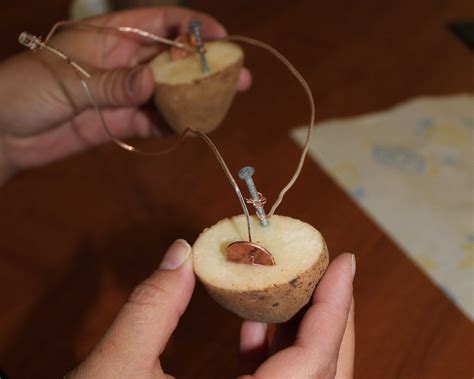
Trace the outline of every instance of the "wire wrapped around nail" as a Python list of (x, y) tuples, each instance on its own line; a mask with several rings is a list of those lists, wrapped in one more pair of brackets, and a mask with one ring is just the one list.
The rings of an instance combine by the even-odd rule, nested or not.
[[(256, 210), (263, 207), (266, 204), (267, 200), (262, 194), (263, 193), (258, 192), (258, 199), (254, 200), (255, 199), (247, 198), (245, 199), (246, 203), (251, 204)], [(260, 212), (256, 212), (257, 216), (259, 219), (261, 221), (265, 219), (269, 219), (269, 217), (267, 216), (263, 216)]]

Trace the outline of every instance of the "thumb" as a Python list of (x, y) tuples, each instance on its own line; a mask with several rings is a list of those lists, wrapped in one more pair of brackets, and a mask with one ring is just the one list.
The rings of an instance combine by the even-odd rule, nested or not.
[[(163, 259), (158, 270), (147, 279), (137, 286), (105, 335), (83, 365), (82, 370), (97, 372), (98, 369), (106, 378), (112, 373), (101, 371), (116, 367), (121, 367), (120, 377), (128, 377), (122, 370), (130, 371), (131, 377), (145, 368), (154, 367), (167, 342), (177, 325), (191, 298), (195, 282), (190, 254), (192, 248), (183, 240), (177, 240), (170, 246)], [(107, 367), (104, 367), (103, 362), (107, 362)]]
[[(113, 70), (107, 70), (95, 72), (87, 82), (92, 93), (98, 105), (102, 107), (122, 107), (139, 106), (146, 102), (152, 95), (154, 88), (154, 81), (152, 71), (148, 65), (141, 65), (131, 68), (121, 68)], [(85, 92), (82, 89), (82, 94), (81, 98), (84, 98), (83, 109), (90, 106), (90, 100)]]

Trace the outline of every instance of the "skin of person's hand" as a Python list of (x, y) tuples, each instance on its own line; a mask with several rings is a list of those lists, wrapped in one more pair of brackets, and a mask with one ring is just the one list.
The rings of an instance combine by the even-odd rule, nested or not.
[[(50, 52), (44, 50), (26, 51), (0, 63), (0, 183), (18, 171), (50, 162), (81, 151), (109, 140), (85, 91), (71, 66)], [(156, 133), (156, 117), (140, 107), (151, 98), (155, 86), (151, 70), (145, 63), (162, 50), (164, 45), (151, 42), (138, 36), (111, 31), (66, 27), (52, 38), (50, 43), (61, 50), (93, 75), (88, 81), (91, 90), (102, 109), (106, 121), (113, 134), (119, 138), (146, 137)], [(226, 31), (222, 25), (209, 15), (178, 7), (158, 7), (119, 12), (84, 20), (86, 24), (111, 27), (126, 26), (139, 28), (161, 36), (169, 37), (187, 31), (190, 20), (197, 19), (201, 21), (203, 38), (216, 39), (226, 36)], [(238, 85), (238, 90), (245, 90), (250, 86), (251, 78), (248, 69), (242, 69)]]
[(289, 322), (277, 326), (270, 341), (267, 336), (267, 324), (249, 321), (244, 321), (241, 330), (240, 353), (240, 371), (242, 375), (239, 379), (264, 379), (268, 378), (279, 379), (335, 379), (348, 379), (353, 378), (353, 370), (355, 351), (353, 283), (356, 265), (354, 255), (346, 253), (340, 255), (332, 261), (316, 289), (309, 307), (304, 313), (301, 319), (296, 318)]
[(184, 312), (190, 301), (195, 285), (195, 279), (192, 267), (191, 247), (183, 240), (177, 240), (168, 249), (157, 271), (136, 287), (104, 336), (85, 360), (66, 377), (71, 378), (95, 378), (108, 379), (123, 378), (158, 379), (173, 377), (164, 373), (160, 361), (160, 356), (178, 323), (179, 319)]
[[(195, 281), (192, 266), (191, 247), (183, 240), (176, 240), (166, 253), (157, 271), (135, 288), (128, 300), (104, 336), (84, 361), (66, 377), (69, 378), (159, 378), (171, 378), (173, 373), (164, 373), (160, 360), (160, 356), (190, 301), (194, 289)], [(268, 357), (269, 348), (266, 344), (266, 328), (264, 324), (247, 321), (243, 323), (241, 334), (242, 371), (255, 374), (241, 377), (244, 378), (278, 379), (335, 378), (351, 378), (354, 358), (354, 327), (353, 320), (352, 283), (355, 267), (351, 254), (342, 254), (332, 262), (314, 294), (312, 303), (299, 324), (298, 332), (294, 341), (290, 339), (290, 346), (285, 348), (277, 347), (279, 351)], [(278, 338), (283, 341), (289, 336), (283, 335)]]

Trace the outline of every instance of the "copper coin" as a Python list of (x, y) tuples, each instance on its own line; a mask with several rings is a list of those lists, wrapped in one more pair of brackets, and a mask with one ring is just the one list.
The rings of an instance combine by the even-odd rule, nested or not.
[(226, 257), (228, 261), (236, 263), (255, 265), (273, 266), (276, 264), (274, 259), (271, 253), (263, 247), (257, 244), (245, 241), (237, 241), (230, 244), (226, 249)]
[[(188, 32), (179, 36), (175, 39), (175, 42), (178, 42), (190, 48), (194, 48), (198, 45), (197, 44), (194, 34)], [(192, 54), (188, 51), (181, 48), (179, 48), (174, 46), (170, 48), (170, 52), (171, 60), (176, 60), (183, 59)]]

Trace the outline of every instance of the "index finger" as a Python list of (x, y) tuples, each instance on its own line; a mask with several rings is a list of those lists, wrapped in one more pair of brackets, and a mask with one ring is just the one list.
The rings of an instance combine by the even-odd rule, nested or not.
[(280, 351), (262, 364), (255, 374), (258, 377), (287, 378), (316, 377), (335, 377), (339, 351), (346, 326), (352, 299), (352, 285), (355, 269), (355, 262), (352, 254), (341, 254), (331, 263), (317, 288), (313, 297), (313, 303), (302, 320), (293, 346)]
[(337, 355), (344, 333), (352, 300), (353, 262), (353, 255), (345, 253), (340, 255), (333, 261), (317, 288), (313, 296), (313, 304), (306, 313), (300, 325), (294, 345), (303, 347), (309, 350), (318, 350), (319, 352), (329, 356)]

